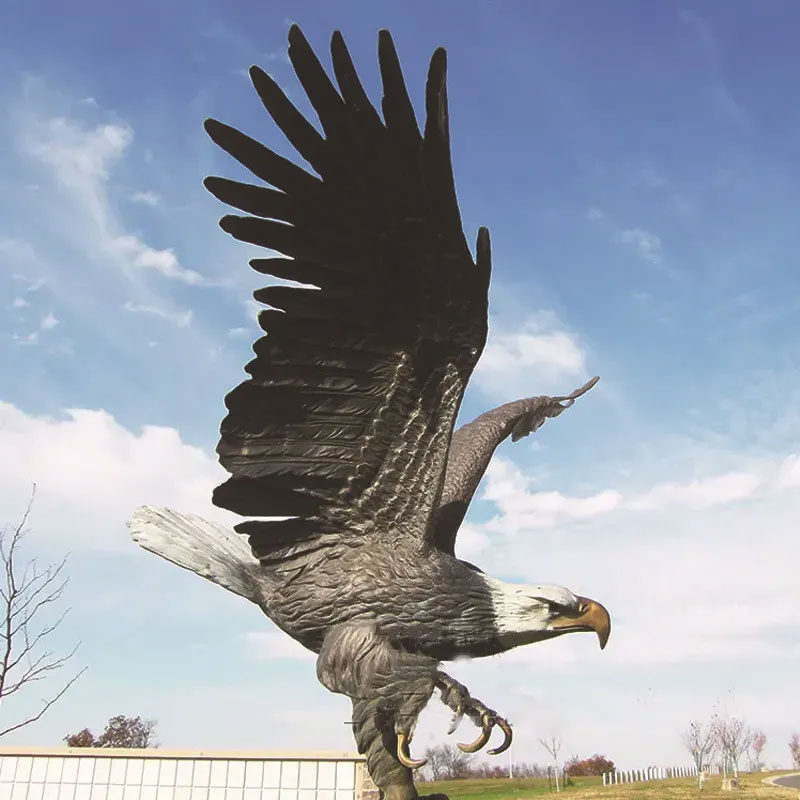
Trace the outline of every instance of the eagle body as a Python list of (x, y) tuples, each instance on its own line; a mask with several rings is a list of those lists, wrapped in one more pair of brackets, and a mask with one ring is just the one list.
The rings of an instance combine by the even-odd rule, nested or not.
[(338, 625), (372, 623), (378, 632), (410, 651), (421, 653), (437, 661), (449, 660), (461, 656), (475, 657), (495, 654), (505, 649), (500, 642), (492, 590), (482, 575), (459, 559), (440, 552), (414, 553), (386, 545), (367, 548), (354, 547), (316, 564), (308, 576), (288, 577), (275, 585), (265, 611), (280, 628), (318, 654), (328, 630)]
[(367, 97), (341, 34), (333, 33), (330, 52), (335, 85), (298, 27), (289, 30), (289, 59), (320, 124), (309, 122), (268, 74), (253, 66), (249, 73), (265, 110), (308, 166), (308, 171), (232, 127), (209, 118), (204, 125), (211, 139), (255, 175), (258, 185), (209, 176), (204, 185), (218, 199), (242, 213), (224, 215), (219, 226), (237, 240), (266, 249), (249, 263), (259, 273), (289, 282), (256, 290), (262, 335), (253, 346), (255, 357), (245, 368), (249, 377), (228, 394), (216, 453), (230, 477), (213, 491), (213, 503), (248, 518), (229, 529), (187, 514), (142, 506), (129, 525), (139, 545), (254, 602), (285, 632), (317, 655), (317, 674), (324, 687), (351, 697), (355, 740), (385, 800), (413, 800), (416, 796), (409, 747), (417, 717), (436, 689), (459, 721), (464, 714), (482, 730), (469, 752), (485, 746), (495, 726), (506, 735), (496, 754), (510, 746), (512, 730), (507, 722), (441, 669), (441, 662), (460, 657), (480, 657), (576, 631), (595, 631), (604, 647), (610, 631), (610, 616), (601, 605), (558, 585), (509, 585), (456, 557), (457, 535), (471, 500), (498, 444), (526, 436), (573, 404), (598, 378), (565, 396), (531, 396), (494, 408), (456, 430), (455, 423), (466, 388), (487, 339), (491, 250), (488, 229), (479, 229), (473, 256), (463, 232), (450, 155), (445, 50), (434, 51), (425, 88), (425, 124), (420, 130), (390, 34), (379, 32), (378, 57), (383, 89), (379, 113)]

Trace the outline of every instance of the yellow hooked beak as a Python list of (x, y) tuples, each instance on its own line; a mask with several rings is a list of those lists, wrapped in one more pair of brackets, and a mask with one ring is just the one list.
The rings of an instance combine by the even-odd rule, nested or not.
[(551, 624), (552, 629), (561, 632), (593, 631), (597, 634), (601, 650), (605, 647), (610, 635), (611, 625), (610, 615), (604, 606), (597, 602), (587, 598), (578, 597), (579, 603), (578, 613), (574, 615), (563, 615)]

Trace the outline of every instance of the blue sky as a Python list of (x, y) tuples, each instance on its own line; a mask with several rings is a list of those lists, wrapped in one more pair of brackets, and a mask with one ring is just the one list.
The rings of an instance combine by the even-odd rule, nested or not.
[[(200, 185), (209, 172), (239, 178), (243, 173), (204, 136), (201, 120), (214, 115), (292, 156), (245, 78), (250, 63), (262, 65), (308, 111), (285, 54), (288, 24), (296, 20), (324, 60), (332, 30), (342, 29), (368, 92), (377, 99), (376, 29), (392, 30), (413, 101), (420, 110), (428, 58), (438, 44), (448, 47), (453, 160), (465, 229), (471, 242), (479, 224), (491, 229), (494, 261), (489, 345), (465, 401), (463, 419), (521, 395), (570, 391), (597, 373), (602, 382), (572, 409), (531, 438), (501, 449), (461, 536), (461, 552), (501, 578), (562, 583), (605, 602), (615, 619), (613, 639), (602, 655), (587, 637), (566, 638), (495, 659), (453, 667), (479, 697), (508, 715), (518, 728), (514, 758), (543, 762), (536, 737), (557, 728), (569, 753), (604, 752), (623, 766), (684, 762), (679, 735), (690, 719), (720, 712), (741, 715), (768, 734), (767, 762), (788, 763), (788, 735), (800, 726), (796, 518), (800, 508), (800, 432), (797, 321), (800, 184), (797, 29), (800, 10), (791, 2), (640, 5), (636, 2), (241, 4), (171, 2), (50, 4), (13, 2), (0, 35), (0, 437), (0, 519), (13, 523), (23, 510), (31, 482), (39, 484), (28, 548), (52, 560), (70, 551), (70, 614), (59, 633), (65, 644), (78, 640), (89, 671), (49, 716), (8, 742), (54, 745), (64, 734), (121, 712), (156, 717), (165, 746), (348, 748), (347, 703), (314, 684), (313, 667), (254, 607), (134, 547), (123, 524), (137, 505), (151, 502), (230, 521), (208, 501), (223, 474), (213, 457), (224, 394), (240, 381), (257, 331), (250, 292), (261, 284), (246, 265), (252, 248), (229, 240), (215, 225), (223, 209)], [(443, 733), (444, 716), (432, 706), (416, 740), (421, 748)], [(2, 708), (3, 717), (24, 713), (38, 699), (36, 693)]]

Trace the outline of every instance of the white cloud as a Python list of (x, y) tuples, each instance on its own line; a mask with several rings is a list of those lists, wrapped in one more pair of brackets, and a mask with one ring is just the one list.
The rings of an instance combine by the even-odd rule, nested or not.
[(796, 455), (790, 455), (782, 461), (778, 468), (775, 478), (775, 485), (778, 490), (795, 488), (800, 487), (800, 456)]
[(258, 316), (261, 311), (264, 310), (265, 306), (252, 298), (246, 298), (243, 303), (247, 316), (257, 323), (258, 323)]
[(228, 336), (231, 338), (239, 338), (244, 337), (252, 333), (251, 328), (245, 327), (236, 327), (228, 330)]
[(279, 61), (284, 63), (290, 65), (291, 63), (288, 53), (288, 49), (285, 45), (277, 47), (276, 49), (267, 52), (262, 55), (262, 61), (273, 63)]
[(23, 345), (31, 345), (37, 343), (39, 334), (39, 331), (33, 331), (27, 334), (19, 334), (15, 332), (12, 335), (12, 339), (15, 343)]
[(663, 261), (662, 243), (659, 236), (651, 232), (638, 228), (620, 230), (616, 235), (616, 240), (620, 243), (631, 248), (643, 259), (653, 264), (659, 264)]
[(148, 246), (137, 237), (132, 235), (122, 235), (109, 241), (109, 248), (112, 252), (123, 256), (126, 262), (140, 269), (151, 269), (169, 278), (176, 279), (191, 285), (202, 285), (207, 283), (206, 279), (195, 271), (182, 267), (172, 249), (157, 250)]
[[(26, 334), (20, 334), (16, 332), (12, 334), (12, 340), (18, 344), (29, 345), (36, 344), (39, 340), (41, 334), (46, 331), (51, 330), (61, 323), (58, 319), (52, 312), (44, 316), (41, 320), (37, 329)], [(23, 305), (28, 305), (28, 302), (23, 302)], [(15, 307), (21, 307), (15, 303)]]
[(602, 210), (597, 207), (593, 206), (587, 209), (586, 214), (587, 219), (591, 221), (598, 221), (604, 219), (604, 214)]
[(576, 334), (565, 329), (552, 312), (542, 312), (528, 318), (518, 331), (506, 331), (491, 327), (488, 341), (474, 374), (475, 381), (480, 388), (490, 394), (501, 393), (506, 397), (510, 394), (531, 395), (550, 391), (567, 393), (576, 387), (567, 386), (564, 382), (585, 375), (585, 353)]
[(199, 273), (182, 266), (171, 249), (154, 249), (135, 235), (123, 232), (113, 214), (108, 199), (108, 184), (114, 167), (125, 155), (133, 139), (133, 131), (128, 125), (102, 124), (90, 129), (77, 121), (61, 117), (47, 120), (31, 119), (20, 139), (21, 146), (26, 152), (48, 168), (63, 191), (72, 197), (77, 209), (87, 216), (93, 231), (92, 249), (96, 253), (105, 252), (126, 268), (155, 270), (166, 277), (194, 285), (207, 283)]
[[(11, 278), (25, 284), (24, 293), (33, 293), (39, 291), (46, 283), (45, 278), (31, 278), (24, 274), (18, 273), (13, 273)], [(13, 247), (17, 248), (17, 253), (24, 253), (24, 259), (34, 265), (38, 262), (38, 257), (30, 243), (19, 240), (14, 240)], [(3, 243), (0, 239), (0, 253), (2, 253), (3, 247)]]
[(137, 304), (128, 301), (123, 306), (124, 310), (134, 313), (141, 313), (156, 316), (169, 321), (179, 327), (186, 328), (191, 324), (193, 313), (191, 310), (180, 311), (164, 309), (156, 306)]
[(486, 482), (482, 498), (494, 503), (501, 515), (486, 524), (488, 531), (508, 533), (526, 528), (552, 527), (557, 524), (575, 520), (584, 520), (611, 512), (619, 508), (622, 502), (622, 496), (618, 491), (607, 490), (585, 497), (571, 497), (556, 491), (529, 491), (529, 480), (516, 465), (506, 459), (495, 456), (487, 469)]
[(41, 319), (40, 326), (41, 330), (49, 330), (57, 326), (60, 322), (53, 313), (49, 313)]
[(248, 649), (255, 658), (262, 661), (286, 660), (315, 661), (317, 656), (279, 629), (245, 633), (243, 637)]
[(468, 522), (464, 522), (459, 529), (456, 546), (456, 553), (458, 557), (467, 561), (471, 561), (477, 559), (480, 555), (491, 543), (491, 539), (481, 527)]
[[(782, 459), (753, 458), (748, 468), (679, 481), (661, 481), (648, 488), (616, 488), (581, 496), (531, 489), (532, 482), (515, 463), (495, 456), (489, 469), (482, 499), (493, 503), (499, 514), (487, 522), (474, 526), (496, 544), (484, 549), (476, 563), (494, 574), (513, 574), (515, 580), (558, 583), (603, 602), (612, 613), (613, 631), (609, 645), (591, 669), (598, 680), (615, 681), (621, 674), (637, 675), (645, 666), (666, 695), (659, 669), (681, 664), (681, 670), (717, 669), (737, 676), (763, 662), (791, 671), (800, 666), (800, 647), (794, 635), (800, 592), (796, 579), (796, 520), (800, 510), (800, 456), (794, 454)], [(522, 648), (503, 657), (509, 664), (532, 666), (562, 679), (582, 671), (596, 644), (588, 637), (570, 636), (545, 645)], [(691, 714), (691, 704), (684, 704), (682, 713)]]
[(132, 202), (147, 205), (151, 207), (155, 207), (159, 205), (161, 201), (161, 198), (159, 194), (153, 191), (147, 190), (149, 191), (140, 191), (134, 192), (131, 196)]
[(22, 308), (31, 305), (24, 297), (19, 296), (15, 297), (12, 303), (12, 307), (16, 309)]
[(625, 227), (619, 224), (608, 214), (596, 207), (590, 207), (586, 213), (586, 218), (593, 224), (594, 228), (605, 235), (613, 242), (630, 250), (643, 260), (652, 265), (675, 280), (682, 281), (686, 279), (680, 272), (669, 266), (665, 257), (662, 239), (658, 234), (639, 227)]
[(228, 524), (235, 517), (211, 505), (212, 488), (228, 475), (209, 454), (184, 442), (174, 427), (144, 426), (137, 432), (126, 429), (104, 410), (70, 409), (60, 418), (27, 414), (9, 403), (0, 404), (0, 519), (15, 519), (33, 483), (37, 485), (36, 513), (37, 531), (57, 537), (69, 532), (61, 546), (109, 549), (130, 549), (125, 523), (134, 509), (144, 503), (169, 506)]
[(606, 489), (584, 496), (575, 496), (552, 490), (533, 491), (530, 487), (535, 479), (525, 475), (519, 467), (504, 458), (495, 455), (488, 468), (481, 498), (495, 504), (500, 514), (487, 524), (487, 530), (513, 532), (528, 528), (544, 528), (607, 515), (613, 512), (641, 512), (683, 509), (704, 510), (759, 496), (770, 496), (779, 490), (800, 485), (800, 460), (793, 456), (783, 461), (779, 467), (768, 464), (748, 472), (728, 472), (682, 483), (672, 482), (659, 483), (644, 491), (625, 492), (617, 489)]
[(87, 130), (77, 123), (62, 117), (34, 123), (21, 143), (27, 152), (49, 168), (61, 186), (74, 195), (100, 230), (107, 233), (108, 215), (105, 185), (110, 176), (112, 165), (121, 158), (133, 139), (133, 131), (129, 126), (106, 124)]
[(741, 472), (725, 474), (683, 484), (666, 483), (659, 485), (644, 493), (634, 497), (627, 504), (629, 508), (637, 510), (654, 509), (673, 507), (682, 507), (692, 509), (701, 509), (736, 501), (751, 497), (762, 484), (764, 478), (752, 473)]

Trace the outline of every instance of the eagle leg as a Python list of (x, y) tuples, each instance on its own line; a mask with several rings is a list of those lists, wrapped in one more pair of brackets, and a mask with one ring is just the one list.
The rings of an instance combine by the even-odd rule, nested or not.
[(379, 681), (361, 689), (358, 697), (352, 697), (353, 711), (353, 732), (359, 752), (365, 754), (368, 770), (374, 782), (382, 790), (382, 800), (413, 800), (418, 797), (413, 778), (413, 770), (424, 765), (427, 761), (413, 759), (408, 751), (417, 717), (426, 704), (433, 690), (433, 676), (429, 673), (428, 689), (421, 684), (425, 680), (420, 674), (413, 680), (408, 673), (408, 665), (404, 666), (389, 682)]
[(512, 743), (513, 733), (511, 726), (506, 720), (480, 701), (472, 697), (466, 687), (442, 671), (437, 671), (436, 686), (440, 691), (442, 701), (454, 711), (454, 717), (447, 734), (453, 733), (460, 723), (465, 713), (481, 730), (479, 737), (471, 744), (457, 744), (463, 752), (474, 753), (483, 748), (488, 742), (494, 727), (498, 727), (504, 732), (504, 741), (499, 747), (486, 751), (491, 755), (497, 755), (507, 750)]
[(412, 770), (426, 763), (411, 758), (409, 746), (417, 719), (434, 690), (438, 664), (434, 660), (398, 647), (371, 624), (352, 623), (336, 626), (327, 633), (317, 663), (317, 675), (322, 684), (332, 691), (348, 695), (353, 705), (352, 724), (358, 751), (366, 756), (367, 768), (373, 780), (382, 792), (382, 800), (413, 800), (418, 797), (414, 784)]

